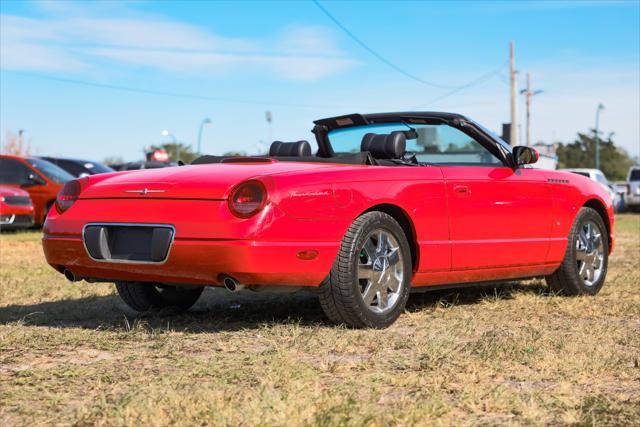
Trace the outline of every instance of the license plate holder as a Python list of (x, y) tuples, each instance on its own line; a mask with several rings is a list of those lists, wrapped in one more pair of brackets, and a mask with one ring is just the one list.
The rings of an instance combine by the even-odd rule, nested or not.
[(88, 254), (93, 260), (111, 262), (140, 263), (164, 263), (168, 257), (175, 233), (174, 227), (170, 225), (156, 224), (116, 224), (106, 223), (98, 224), (92, 223), (85, 226), (83, 232), (83, 241)]

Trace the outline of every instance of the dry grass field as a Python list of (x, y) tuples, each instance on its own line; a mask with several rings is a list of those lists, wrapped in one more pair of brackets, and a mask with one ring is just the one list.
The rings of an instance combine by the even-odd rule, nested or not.
[(620, 215), (617, 220), (617, 247), (612, 257), (607, 282), (598, 297), (565, 298), (549, 294), (542, 280), (414, 296), (405, 314), (388, 330), (350, 330), (326, 325), (314, 295), (233, 294), (208, 289), (199, 303), (188, 314), (135, 316), (116, 296), (110, 284), (69, 283), (45, 264), (37, 231), (0, 235), (0, 426), (58, 424), (95, 425), (453, 425), (640, 425), (640, 215)]

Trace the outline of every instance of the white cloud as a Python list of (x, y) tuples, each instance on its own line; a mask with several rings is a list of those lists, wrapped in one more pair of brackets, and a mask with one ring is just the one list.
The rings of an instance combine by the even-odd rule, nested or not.
[(270, 72), (277, 78), (289, 80), (314, 81), (341, 72), (355, 65), (356, 61), (349, 58), (336, 47), (328, 30), (321, 27), (294, 26), (285, 28), (282, 32), (267, 39), (231, 38), (222, 37), (200, 27), (155, 17), (142, 19), (86, 16), (63, 17), (57, 14), (47, 18), (28, 18), (10, 15), (0, 15), (1, 38), (0, 43), (0, 64), (4, 69), (76, 72), (105, 67), (105, 59), (112, 62), (113, 67), (143, 67), (170, 72), (219, 74), (254, 65), (258, 72)]

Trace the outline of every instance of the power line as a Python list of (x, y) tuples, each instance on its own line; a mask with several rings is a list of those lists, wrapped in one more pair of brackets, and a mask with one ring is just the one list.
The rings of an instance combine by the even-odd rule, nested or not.
[(244, 104), (254, 105), (302, 108), (337, 108), (340, 106), (334, 105), (321, 105), (271, 102), (221, 97), (215, 96), (201, 95), (161, 91), (148, 89), (86, 81), (31, 73), (13, 70), (2, 70), (2, 72), (7, 72), (32, 78), (54, 81), (70, 84), (80, 85), (105, 89), (159, 96), (198, 100)]
[[(507, 65), (508, 61), (503, 64), (498, 68), (467, 83), (459, 86), (444, 85), (438, 84), (424, 80), (408, 72), (387, 59), (370, 47), (363, 41), (354, 34), (344, 25), (338, 20), (325, 8), (320, 4), (318, 0), (311, 0), (321, 11), (355, 42), (379, 60), (403, 75), (413, 80), (425, 85), (437, 88), (448, 89), (452, 90), (432, 100), (429, 104), (439, 101), (463, 90), (484, 82), (497, 74)], [(424, 105), (413, 107), (416, 108), (423, 107)]]
[(315, 5), (332, 21), (353, 40), (364, 49), (380, 61), (406, 77), (425, 85), (437, 88), (446, 89), (452, 89), (458, 86), (443, 85), (424, 80), (407, 71), (390, 61), (370, 47), (353, 33), (344, 25), (338, 20), (325, 8), (320, 4), (318, 0), (311, 0)]
[(496, 75), (499, 75), (504, 68), (510, 61), (505, 61), (500, 67), (481, 76), (469, 82), (433, 99), (425, 104), (418, 105), (410, 108), (420, 108), (432, 105), (433, 104), (451, 96), (463, 90), (471, 87), (485, 82), (489, 80)]

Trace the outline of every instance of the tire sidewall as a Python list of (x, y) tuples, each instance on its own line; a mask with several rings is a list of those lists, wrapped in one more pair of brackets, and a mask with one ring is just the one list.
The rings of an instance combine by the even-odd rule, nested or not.
[[(367, 326), (377, 328), (383, 328), (388, 326), (394, 322), (404, 310), (410, 291), (410, 286), (412, 274), (412, 265), (410, 248), (403, 230), (397, 222), (390, 216), (386, 214), (382, 214), (366, 222), (357, 232), (357, 237), (351, 251), (352, 255), (350, 276), (356, 301), (361, 313), (361, 319)], [(399, 298), (394, 308), (386, 313), (375, 313), (370, 310), (365, 303), (361, 295), (357, 274), (358, 268), (360, 250), (371, 232), (378, 229), (391, 233), (398, 243), (401, 251), (403, 263), (403, 281)]]

